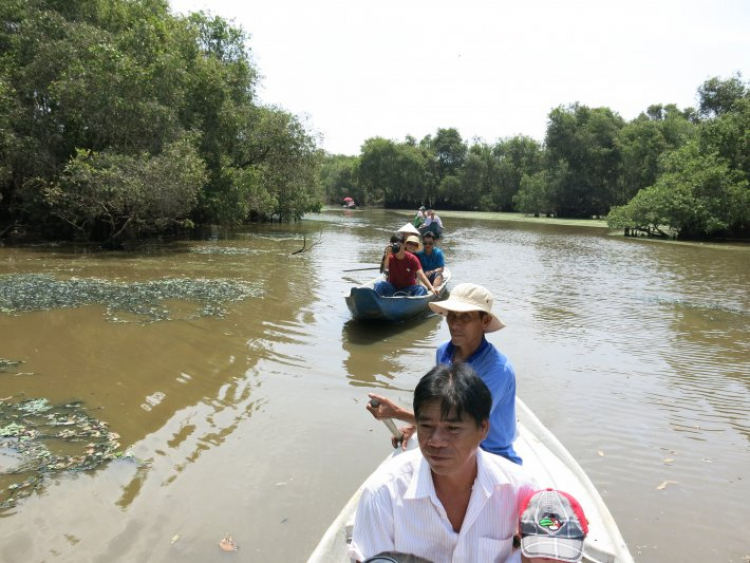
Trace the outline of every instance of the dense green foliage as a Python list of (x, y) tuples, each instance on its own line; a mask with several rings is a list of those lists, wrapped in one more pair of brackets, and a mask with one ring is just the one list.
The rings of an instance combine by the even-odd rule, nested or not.
[(610, 108), (590, 108), (579, 103), (554, 108), (548, 116), (548, 127), (543, 145), (525, 136), (502, 139), (491, 145), (478, 140), (468, 145), (455, 129), (442, 129), (418, 142), (410, 136), (402, 143), (380, 138), (367, 139), (359, 156), (328, 155), (322, 169), (322, 181), (328, 201), (337, 203), (348, 194), (360, 204), (380, 204), (390, 207), (416, 207), (422, 204), (443, 208), (506, 211), (571, 218), (607, 216), (611, 226), (638, 232), (673, 234), (681, 238), (746, 237), (750, 235), (750, 90), (738, 75), (725, 80), (713, 77), (698, 88), (699, 108), (681, 110), (673, 104), (652, 106), (628, 123)]
[(750, 236), (750, 88), (744, 86), (737, 76), (725, 81), (714, 78), (705, 82), (699, 90), (701, 120), (697, 122), (692, 132), (677, 134), (678, 140), (657, 156), (655, 179), (650, 185), (638, 191), (626, 205), (613, 208), (608, 218), (610, 226), (653, 232), (671, 231), (682, 239), (705, 239), (719, 236), (745, 238)]
[(321, 207), (319, 172), (322, 153), (296, 117), (276, 108), (258, 105), (254, 93), (259, 73), (251, 62), (245, 33), (222, 19), (199, 13), (184, 17), (172, 16), (167, 0), (3, 0), (0, 9), (0, 235), (10, 229), (35, 230), (57, 237), (68, 235), (114, 242), (195, 222), (237, 224), (252, 218), (290, 220)]
[(172, 15), (167, 0), (3, 0), (0, 4), (0, 236), (17, 231), (104, 241), (117, 246), (124, 240), (200, 223), (235, 225), (250, 220), (297, 220), (326, 201), (339, 203), (348, 194), (360, 204), (507, 211), (581, 218), (607, 215), (611, 226), (652, 233), (672, 233), (682, 238), (747, 237), (750, 232), (750, 87), (737, 75), (728, 79), (711, 78), (698, 88), (698, 107), (681, 110), (672, 104), (651, 106), (629, 123), (609, 108), (591, 108), (577, 103), (552, 109), (543, 144), (524, 136), (501, 139), (492, 145), (478, 139), (467, 143), (455, 128), (442, 128), (420, 140), (407, 136), (403, 143), (381, 138), (366, 139), (358, 156), (324, 155), (298, 118), (278, 108), (259, 104), (254, 94), (260, 75), (251, 61), (246, 33), (220, 18), (197, 12), (185, 17)]

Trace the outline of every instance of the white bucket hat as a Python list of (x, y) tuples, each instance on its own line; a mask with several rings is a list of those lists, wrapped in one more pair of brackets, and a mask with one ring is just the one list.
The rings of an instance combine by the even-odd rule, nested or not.
[(451, 292), (450, 296), (447, 300), (429, 303), (429, 306), (432, 311), (446, 317), (449, 312), (465, 312), (478, 311), (486, 313), (492, 319), (484, 332), (491, 332), (498, 331), (506, 326), (498, 317), (493, 314), (491, 310), (494, 302), (492, 295), (486, 288), (472, 283), (465, 283), (457, 285)]
[(404, 233), (413, 234), (419, 236), (421, 232), (410, 223), (406, 223), (405, 225), (400, 228), (397, 232), (400, 233)]

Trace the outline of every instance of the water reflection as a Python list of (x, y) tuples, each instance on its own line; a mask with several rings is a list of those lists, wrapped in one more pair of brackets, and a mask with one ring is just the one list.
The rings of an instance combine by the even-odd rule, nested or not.
[[(413, 376), (425, 373), (433, 366), (424, 360), (424, 350), (437, 334), (442, 317), (430, 313), (401, 323), (348, 321), (344, 323), (341, 341), (343, 349), (347, 354), (344, 365), (350, 384), (354, 386), (385, 389), (410, 392), (413, 388)], [(377, 354), (369, 353), (368, 348), (376, 345), (381, 352)], [(399, 378), (398, 375), (408, 371), (412, 378)], [(415, 347), (419, 351), (416, 362), (414, 354)]]

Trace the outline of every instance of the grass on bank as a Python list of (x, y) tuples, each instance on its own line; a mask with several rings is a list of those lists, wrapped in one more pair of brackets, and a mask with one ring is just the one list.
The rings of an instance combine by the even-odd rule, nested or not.
[[(543, 224), (576, 226), (605, 228), (609, 228), (605, 220), (589, 219), (565, 219), (550, 217), (536, 217), (520, 213), (498, 212), (466, 211), (449, 211), (447, 210), (436, 213), (442, 218), (455, 218), (478, 219), (491, 221), (512, 222), (521, 222)], [(415, 211), (405, 210), (394, 210), (397, 214), (412, 217), (415, 215)]]

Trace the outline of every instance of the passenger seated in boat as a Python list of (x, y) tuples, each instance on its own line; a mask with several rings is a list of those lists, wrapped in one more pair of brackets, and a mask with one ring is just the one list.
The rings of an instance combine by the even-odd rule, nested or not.
[(390, 248), (393, 243), (398, 242), (403, 244), (410, 235), (420, 235), (419, 231), (410, 223), (406, 223), (391, 237), (390, 242), (385, 248), (381, 262), (380, 272), (382, 273), (387, 270), (387, 260), (390, 253)]
[(419, 226), (419, 231), (423, 234), (429, 231), (433, 232), (438, 238), (442, 232), (444, 227), (440, 218), (433, 209), (427, 210), (427, 215), (423, 224)]
[(435, 246), (436, 238), (432, 232), (428, 231), (423, 235), (422, 239), (423, 249), (415, 254), (420, 261), (423, 270), (426, 276), (435, 287), (441, 286), (443, 282), (443, 272), (445, 265), (445, 260), (442, 250)]
[(359, 562), (384, 551), (410, 553), (437, 563), (456, 561), (476, 562), (493, 561), (505, 562), (511, 554), (522, 500), (538, 488), (522, 467), (478, 447), (489, 433), (492, 398), (489, 389), (467, 364), (459, 362), (453, 365), (439, 365), (430, 370), (417, 384), (413, 397), (413, 407), (418, 428), (417, 436), (419, 448), (400, 453), (381, 466), (365, 483), (357, 509), (349, 555)]
[(584, 541), (588, 531), (588, 522), (578, 501), (568, 493), (549, 488), (535, 492), (522, 502), (519, 514), (519, 535), (523, 563), (537, 563), (553, 561), (563, 563), (579, 563), (583, 557)]
[(426, 218), (426, 210), (425, 206), (420, 206), (413, 220), (412, 221), (412, 225), (417, 228), (423, 224)]
[[(412, 253), (420, 250), (421, 244), (417, 236), (412, 235), (406, 239), (404, 244), (394, 243), (387, 249), (388, 255), (387, 265), (388, 279), (379, 281), (374, 284), (374, 289), (380, 297), (391, 297), (398, 293), (413, 296), (421, 296), (426, 295), (428, 290), (437, 296), (438, 292), (424, 274), (419, 259)], [(417, 284), (418, 279), (423, 285)]]
[[(492, 311), (494, 299), (491, 293), (485, 288), (476, 284), (464, 283), (453, 288), (448, 300), (431, 302), (429, 306), (432, 311), (445, 316), (451, 339), (439, 346), (436, 352), (436, 364), (451, 364), (461, 361), (470, 365), (491, 390), (493, 402), (491, 425), (488, 437), (482, 444), (483, 450), (500, 455), (520, 465), (523, 461), (512, 446), (517, 434), (515, 402), (516, 396), (516, 381), (514, 369), (506, 356), (487, 340), (486, 334), (502, 329), (505, 325)], [(366, 407), (376, 419), (394, 418), (410, 424), (400, 429), (404, 434), (403, 448), (407, 448), (409, 437), (413, 434), (415, 421), (413, 413), (383, 396), (371, 393), (370, 397), (378, 401), (378, 406), (373, 406), (368, 402)]]
[(389, 244), (384, 250), (382, 260), (381, 258), (380, 273), (387, 272), (387, 264), (393, 244), (398, 243), (402, 245), (404, 241), (404, 237), (395, 234), (391, 236)]

